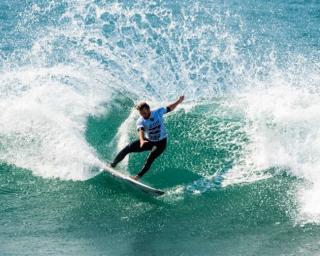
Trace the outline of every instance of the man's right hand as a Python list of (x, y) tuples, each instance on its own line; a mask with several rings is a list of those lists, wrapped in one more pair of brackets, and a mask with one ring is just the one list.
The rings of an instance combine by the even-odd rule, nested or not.
[(140, 148), (141, 148), (147, 143), (149, 142), (145, 140), (140, 140)]
[(179, 104), (183, 102), (185, 97), (183, 96), (185, 95), (183, 95), (179, 97), (178, 102)]
[(185, 98), (183, 94), (182, 96), (180, 96), (178, 100), (175, 102), (167, 106), (170, 110), (171, 111), (173, 111), (177, 106), (178, 105), (183, 102)]

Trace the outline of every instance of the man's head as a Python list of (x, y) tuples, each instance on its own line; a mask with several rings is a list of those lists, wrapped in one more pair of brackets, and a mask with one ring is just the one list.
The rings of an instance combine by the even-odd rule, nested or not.
[(150, 108), (150, 106), (145, 102), (140, 102), (136, 107), (136, 108), (139, 112), (142, 117), (146, 119), (148, 119), (149, 118), (151, 113)]

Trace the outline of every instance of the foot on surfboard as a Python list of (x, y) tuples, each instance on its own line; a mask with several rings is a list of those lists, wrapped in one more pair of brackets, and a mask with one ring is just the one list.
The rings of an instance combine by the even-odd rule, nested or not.
[(106, 162), (106, 167), (108, 167), (115, 168), (116, 166), (117, 165), (113, 162)]
[[(112, 162), (111, 163), (109, 162), (108, 161), (107, 165), (105, 165), (108, 169), (108, 167), (111, 168), (109, 167), (113, 168), (117, 165)], [(136, 175), (130, 176), (131, 179), (138, 181), (140, 178), (140, 176)]]
[(137, 175), (133, 175), (135, 176), (131, 176), (129, 177), (135, 180), (139, 180), (140, 177)]

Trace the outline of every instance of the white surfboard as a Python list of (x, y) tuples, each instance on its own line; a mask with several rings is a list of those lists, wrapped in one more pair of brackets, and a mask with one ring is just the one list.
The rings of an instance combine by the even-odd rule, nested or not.
[(108, 166), (104, 166), (104, 167), (102, 170), (106, 172), (106, 173), (119, 180), (133, 186), (138, 189), (148, 194), (155, 196), (159, 196), (164, 194), (165, 192), (161, 190), (153, 188), (139, 181), (135, 180), (128, 176), (124, 174), (123, 174), (116, 170)]

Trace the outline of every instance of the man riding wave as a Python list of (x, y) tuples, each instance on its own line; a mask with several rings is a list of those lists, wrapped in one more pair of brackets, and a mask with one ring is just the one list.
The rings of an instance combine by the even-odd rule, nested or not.
[(139, 111), (140, 117), (137, 121), (137, 129), (139, 133), (139, 139), (134, 141), (130, 143), (122, 149), (111, 163), (111, 167), (116, 167), (117, 164), (124, 159), (125, 156), (130, 153), (135, 152), (151, 151), (142, 168), (138, 174), (132, 177), (133, 179), (137, 180), (143, 176), (150, 168), (155, 159), (162, 154), (166, 147), (168, 134), (167, 133), (164, 122), (163, 115), (174, 110), (184, 99), (184, 96), (180, 96), (178, 100), (171, 104), (165, 107), (161, 107), (150, 111), (150, 106), (146, 102), (142, 102), (137, 105), (136, 108)]

